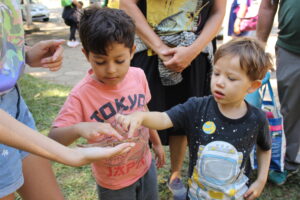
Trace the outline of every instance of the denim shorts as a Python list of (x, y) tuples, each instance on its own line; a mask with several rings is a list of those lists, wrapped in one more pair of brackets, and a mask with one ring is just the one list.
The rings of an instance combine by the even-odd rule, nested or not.
[(157, 176), (155, 162), (153, 159), (150, 167), (146, 174), (130, 186), (117, 190), (113, 190), (101, 187), (102, 186), (97, 185), (98, 196), (99, 200), (153, 200), (158, 200), (159, 198), (158, 193)]
[[(22, 186), (24, 182), (22, 171), (22, 159), (26, 157), (28, 153), (5, 145), (0, 143), (0, 198), (8, 195), (14, 192)], [(16, 87), (10, 91), (6, 94), (0, 95), (0, 108), (8, 113), (19, 121), (33, 129), (36, 129), (34, 120), (28, 108), (23, 99), (19, 94), (20, 93)]]

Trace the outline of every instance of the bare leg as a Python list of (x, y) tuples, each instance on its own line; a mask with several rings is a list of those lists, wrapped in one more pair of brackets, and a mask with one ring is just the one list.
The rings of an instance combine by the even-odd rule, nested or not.
[(170, 182), (176, 178), (176, 177), (180, 178), (181, 176), (181, 170), (185, 156), (187, 144), (187, 140), (186, 136), (182, 135), (178, 136), (169, 136), (169, 146), (170, 150), (171, 166), (171, 171)]
[(62, 193), (60, 190), (53, 172), (49, 161), (41, 157), (30, 154), (30, 155), (26, 157), (23, 161), (23, 165), (24, 185), (17, 191), (21, 196), (23, 200), (63, 200), (64, 198)]
[(0, 198), (0, 200), (14, 200), (15, 198), (14, 194), (12, 193), (13, 194), (9, 194), (9, 195), (2, 198)]

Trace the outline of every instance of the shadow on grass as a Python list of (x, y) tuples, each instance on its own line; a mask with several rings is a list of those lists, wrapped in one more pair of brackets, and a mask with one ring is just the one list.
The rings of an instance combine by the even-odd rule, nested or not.
[(57, 115), (66, 98), (68, 95), (71, 88), (62, 85), (50, 84), (42, 80), (33, 77), (29, 75), (24, 75), (19, 82), (21, 93), (27, 104), (35, 119), (38, 130), (44, 133), (49, 130), (53, 121)]

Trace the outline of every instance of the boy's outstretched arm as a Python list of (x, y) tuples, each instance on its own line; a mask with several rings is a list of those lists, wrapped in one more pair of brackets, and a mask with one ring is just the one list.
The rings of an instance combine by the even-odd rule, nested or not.
[(86, 138), (88, 140), (94, 140), (102, 134), (113, 136), (114, 136), (121, 140), (123, 138), (109, 123), (95, 122), (81, 122), (79, 123), (71, 126), (65, 127), (55, 127), (50, 130), (49, 137), (57, 141), (62, 144), (67, 145), (71, 144), (72, 143), (77, 139), (80, 137)]
[(135, 130), (141, 126), (141, 125), (151, 129), (158, 130), (162, 130), (173, 127), (173, 124), (171, 120), (168, 115), (164, 112), (143, 112), (139, 111), (128, 115), (117, 114), (116, 116), (116, 120), (119, 125), (126, 131), (128, 131), (128, 137), (132, 137)]
[(260, 196), (262, 192), (267, 181), (268, 173), (270, 164), (271, 154), (271, 150), (265, 151), (261, 149), (258, 145), (256, 149), (257, 153), (258, 169), (258, 173), (256, 181), (252, 183), (250, 187), (246, 193), (244, 194), (244, 198), (247, 200), (253, 200)]
[(13, 118), (7, 113), (0, 109), (0, 142), (7, 145), (30, 152), (49, 159), (69, 165), (74, 166), (79, 166), (90, 163), (94, 161), (106, 158), (113, 156), (117, 154), (124, 153), (130, 150), (134, 144), (130, 143), (124, 143), (114, 147), (103, 148), (99, 147), (85, 148), (78, 148), (72, 149), (64, 146), (56, 142), (26, 126)]

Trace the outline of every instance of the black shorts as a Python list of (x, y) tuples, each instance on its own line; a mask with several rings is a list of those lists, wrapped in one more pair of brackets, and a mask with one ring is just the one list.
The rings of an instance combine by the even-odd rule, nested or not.
[[(195, 96), (202, 97), (210, 94), (210, 76), (212, 67), (210, 62), (206, 54), (202, 53), (197, 57), (193, 61), (190, 66), (185, 69), (182, 73), (183, 79), (179, 84), (172, 86), (163, 86), (160, 79), (158, 69), (158, 60), (157, 56), (147, 56), (147, 51), (143, 51), (135, 54), (132, 60), (131, 65), (137, 67), (142, 68), (146, 75), (151, 93), (152, 97), (148, 105), (150, 111), (165, 111), (178, 104), (183, 103), (189, 98)], [(168, 135), (185, 135), (184, 130), (180, 129), (175, 130), (171, 129), (162, 131), (158, 131), (163, 145), (168, 145)]]

